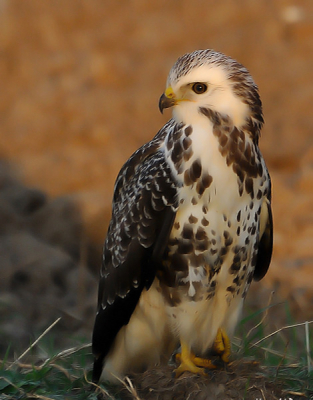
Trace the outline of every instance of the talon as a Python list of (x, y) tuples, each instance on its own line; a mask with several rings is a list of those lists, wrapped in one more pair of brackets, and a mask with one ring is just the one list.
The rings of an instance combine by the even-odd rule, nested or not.
[(181, 344), (181, 354), (177, 353), (175, 357), (177, 361), (180, 361), (180, 365), (174, 370), (175, 376), (177, 378), (187, 371), (191, 372), (195, 374), (201, 374), (201, 375), (205, 374), (204, 370), (203, 369), (198, 367), (194, 364), (193, 360), (195, 357), (191, 352), (188, 346), (183, 342)]
[(198, 357), (194, 357), (193, 361), (196, 366), (201, 367), (208, 369), (216, 369), (217, 367), (210, 359), (206, 359)]
[(219, 328), (214, 344), (214, 351), (218, 354), (219, 354), (223, 362), (228, 363), (229, 363), (229, 359), (231, 352), (231, 343), (225, 331), (221, 328)]
[(177, 353), (175, 356), (176, 360), (180, 362), (180, 365), (174, 371), (176, 379), (185, 372), (188, 371), (193, 373), (202, 375), (207, 376), (206, 369), (215, 369), (216, 367), (211, 360), (201, 358), (196, 356), (192, 353), (187, 345), (183, 341), (181, 344), (181, 353)]
[[(219, 367), (219, 362), (210, 360), (195, 356), (190, 350), (189, 346), (185, 342), (181, 341), (181, 353), (177, 353), (175, 356), (175, 360), (181, 364), (174, 370), (175, 377), (177, 378), (185, 372), (188, 371), (193, 373), (207, 376), (207, 371), (215, 369)], [(229, 359), (231, 352), (231, 343), (225, 331), (221, 328), (219, 328), (216, 337), (213, 347), (213, 350), (220, 356), (221, 360), (225, 363), (229, 363)]]
[(177, 367), (174, 371), (175, 375), (175, 378), (177, 378), (181, 376), (184, 372), (191, 372), (191, 373), (205, 376), (207, 375), (204, 369), (196, 366), (194, 364), (190, 363), (181, 363), (178, 368)]

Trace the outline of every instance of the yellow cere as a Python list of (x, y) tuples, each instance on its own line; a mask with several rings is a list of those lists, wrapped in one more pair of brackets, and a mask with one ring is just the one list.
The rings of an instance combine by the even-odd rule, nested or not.
[(169, 86), (165, 91), (165, 93), (164, 93), (167, 98), (174, 98), (175, 96), (175, 95), (171, 86)]

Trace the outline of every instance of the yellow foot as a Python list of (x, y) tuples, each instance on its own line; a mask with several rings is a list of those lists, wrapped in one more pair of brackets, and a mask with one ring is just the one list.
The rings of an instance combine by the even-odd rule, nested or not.
[(221, 358), (225, 363), (229, 363), (229, 359), (231, 352), (231, 343), (225, 331), (221, 328), (219, 328), (214, 344), (213, 348), (214, 350)]
[(216, 367), (210, 360), (197, 357), (192, 353), (187, 345), (183, 341), (181, 344), (181, 353), (176, 355), (176, 359), (180, 361), (180, 366), (174, 371), (176, 379), (185, 372), (187, 371), (195, 374), (206, 375), (205, 369), (215, 369)]
[[(174, 371), (176, 379), (183, 373), (187, 371), (191, 372), (195, 374), (206, 375), (205, 369), (216, 369), (217, 365), (208, 359), (197, 357), (191, 352), (189, 346), (185, 342), (181, 341), (181, 353), (176, 355), (176, 360), (180, 362), (179, 367)], [(213, 347), (214, 352), (218, 354), (224, 363), (229, 363), (229, 359), (231, 352), (231, 343), (225, 331), (221, 328), (219, 328), (217, 334)]]

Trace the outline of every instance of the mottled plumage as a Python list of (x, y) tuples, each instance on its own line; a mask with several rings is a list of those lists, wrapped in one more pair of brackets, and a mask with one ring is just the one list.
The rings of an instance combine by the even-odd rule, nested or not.
[(98, 382), (104, 365), (102, 378), (112, 380), (114, 375), (122, 376), (132, 369), (143, 368), (152, 363), (159, 362), (162, 355), (168, 355), (180, 343), (192, 353), (205, 356), (212, 347), (220, 331), (232, 336), (242, 305), (252, 279), (259, 280), (266, 274), (271, 259), (272, 245), (271, 188), (269, 174), (257, 144), (263, 122), (262, 107), (257, 88), (247, 70), (233, 59), (211, 50), (199, 50), (179, 58), (170, 72), (165, 93), (160, 100), (160, 109), (173, 107), (173, 117), (152, 140), (135, 152), (121, 169), (115, 185), (112, 215), (105, 244), (99, 289), (98, 309), (93, 336), (93, 350), (95, 355), (94, 380)]

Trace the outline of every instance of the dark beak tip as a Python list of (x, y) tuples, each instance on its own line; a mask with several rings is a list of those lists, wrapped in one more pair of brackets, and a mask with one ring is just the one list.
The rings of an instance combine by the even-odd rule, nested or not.
[(161, 113), (162, 115), (163, 113), (164, 107), (166, 99), (165, 95), (163, 94), (162, 94), (159, 100), (159, 109)]
[(165, 94), (162, 94), (159, 101), (159, 109), (162, 114), (163, 114), (163, 110), (166, 108), (173, 107), (171, 106), (175, 105), (175, 100), (171, 98), (166, 97)]

